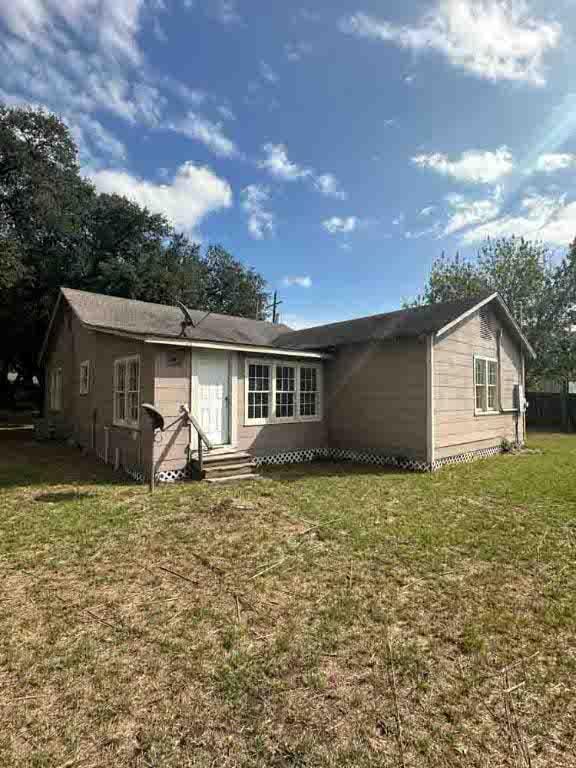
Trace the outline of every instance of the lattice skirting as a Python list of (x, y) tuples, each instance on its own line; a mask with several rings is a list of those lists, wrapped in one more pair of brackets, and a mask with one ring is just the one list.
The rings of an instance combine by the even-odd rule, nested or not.
[(185, 466), (181, 468), (173, 470), (162, 470), (156, 473), (155, 481), (159, 483), (171, 483), (178, 482), (190, 479), (192, 476), (192, 471), (191, 467)]
[[(354, 463), (393, 467), (404, 470), (419, 472), (432, 472), (447, 466), (474, 461), (496, 455), (503, 451), (500, 446), (467, 452), (437, 460), (432, 465), (425, 461), (403, 457), (382, 455), (375, 452), (348, 449), (326, 448), (305, 449), (282, 452), (255, 457), (253, 463), (257, 466), (274, 466), (308, 463), (318, 460), (349, 461)], [(156, 483), (171, 483), (184, 481), (192, 478), (192, 468), (185, 466), (178, 469), (162, 470), (156, 473)], [(130, 477), (139, 482), (144, 482), (146, 475), (142, 468), (136, 467), (122, 467)]]
[(420, 472), (432, 472), (446, 466), (470, 462), (499, 454), (503, 449), (499, 446), (466, 452), (437, 460), (431, 464), (426, 461), (407, 457), (383, 455), (375, 452), (350, 449), (330, 448), (304, 449), (259, 456), (254, 459), (256, 466), (293, 464), (304, 463), (324, 459), (338, 461), (350, 461), (355, 463), (394, 467), (405, 470)]

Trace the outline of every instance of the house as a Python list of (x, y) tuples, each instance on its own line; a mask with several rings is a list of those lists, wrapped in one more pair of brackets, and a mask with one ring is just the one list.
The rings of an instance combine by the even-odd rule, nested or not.
[[(82, 446), (140, 479), (154, 475), (159, 481), (184, 478), (198, 465), (198, 429), (212, 450), (203, 452), (210, 476), (226, 475), (235, 464), (237, 474), (248, 473), (253, 465), (301, 461), (329, 457), (426, 470), (499, 452), (503, 441), (523, 443), (525, 432), (523, 409), (524, 361), (535, 354), (499, 295), (403, 310), (295, 331), (284, 325), (131, 300), (62, 288), (41, 353), (47, 379), (44, 430), (72, 438)], [(142, 405), (152, 403), (165, 419), (167, 429), (156, 432)], [(182, 418), (182, 405), (189, 409), (195, 423)]]

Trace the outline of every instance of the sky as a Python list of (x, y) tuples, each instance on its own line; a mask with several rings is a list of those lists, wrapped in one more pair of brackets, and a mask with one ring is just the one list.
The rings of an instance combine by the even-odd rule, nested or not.
[(261, 0), (14, 0), (0, 4), (0, 102), (41, 105), (63, 117), (79, 145), (82, 172), (103, 192), (117, 192), (166, 215), (180, 229), (203, 243), (220, 243), (245, 264), (255, 268), (281, 296), (281, 319), (295, 328), (393, 310), (422, 290), (432, 262), (440, 253), (474, 255), (485, 238), (516, 234), (546, 242), (558, 258), (576, 235), (576, 47), (576, 0), (316, 0), (266, 3)]

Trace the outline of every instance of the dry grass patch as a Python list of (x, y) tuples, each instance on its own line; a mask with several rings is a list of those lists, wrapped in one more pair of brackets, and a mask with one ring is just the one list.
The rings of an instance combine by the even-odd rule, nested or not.
[(0, 463), (0, 764), (18, 768), (92, 766), (146, 767), (217, 766), (566, 766), (575, 765), (575, 636), (576, 438), (538, 436), (539, 454), (497, 458), (425, 476), (330, 464), (273, 471), (260, 483), (223, 489), (196, 484), (160, 488), (154, 496), (65, 447), (14, 441)]

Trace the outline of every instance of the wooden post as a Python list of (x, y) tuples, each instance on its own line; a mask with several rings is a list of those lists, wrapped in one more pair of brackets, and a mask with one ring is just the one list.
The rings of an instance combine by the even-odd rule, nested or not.
[(571, 432), (571, 424), (569, 408), (569, 380), (564, 380), (562, 386), (562, 400), (561, 404), (562, 410), (562, 424), (563, 430), (567, 432)]
[(150, 476), (149, 483), (149, 489), (150, 493), (153, 493), (155, 489), (155, 469), (153, 461), (152, 463)]
[(202, 439), (199, 433), (198, 436), (198, 463), (201, 480), (203, 477), (203, 452)]

